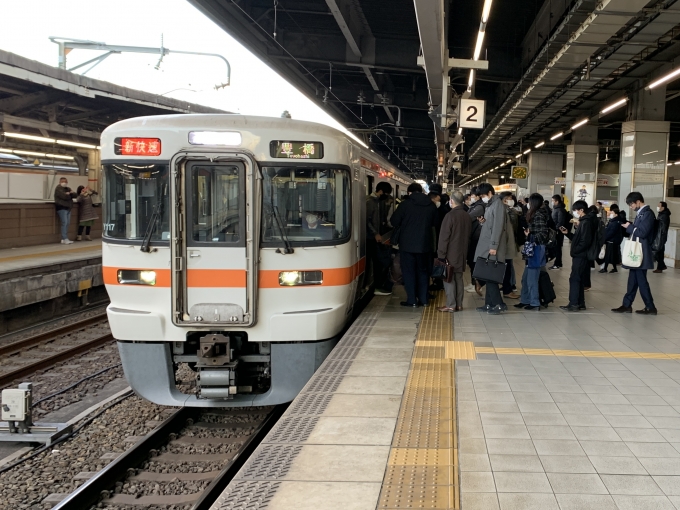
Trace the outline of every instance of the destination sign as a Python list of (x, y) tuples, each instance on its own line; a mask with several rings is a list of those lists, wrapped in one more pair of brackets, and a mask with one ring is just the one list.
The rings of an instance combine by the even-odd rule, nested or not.
[(319, 142), (293, 141), (272, 141), (270, 144), (270, 154), (272, 158), (291, 159), (323, 159), (323, 144)]

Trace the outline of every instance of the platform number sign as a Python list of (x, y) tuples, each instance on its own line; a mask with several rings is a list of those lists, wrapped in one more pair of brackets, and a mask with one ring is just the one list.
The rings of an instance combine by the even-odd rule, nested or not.
[(481, 129), (485, 127), (485, 100), (461, 99), (460, 102), (458, 111), (459, 115), (458, 127), (464, 128)]

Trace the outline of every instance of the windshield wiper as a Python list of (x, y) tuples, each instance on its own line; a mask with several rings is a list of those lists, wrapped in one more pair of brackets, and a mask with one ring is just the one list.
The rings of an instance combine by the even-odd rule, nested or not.
[(156, 228), (156, 226), (161, 214), (161, 208), (162, 202), (155, 206), (141, 246), (140, 251), (147, 253), (151, 253), (150, 243), (152, 235)]
[(294, 249), (293, 249), (283, 226), (283, 223), (280, 217), (277, 206), (271, 204), (272, 214), (279, 228), (281, 235), (281, 239), (284, 245), (283, 250), (279, 247), (276, 251), (276, 253), (286, 254), (290, 254), (294, 253)]

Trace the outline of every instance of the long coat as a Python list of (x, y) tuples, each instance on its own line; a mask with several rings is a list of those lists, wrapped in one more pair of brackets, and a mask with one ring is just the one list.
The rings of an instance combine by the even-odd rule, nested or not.
[(655, 215), (649, 206), (645, 206), (642, 210), (639, 211), (635, 218), (634, 223), (628, 225), (626, 231), (630, 236), (631, 240), (639, 239), (642, 245), (643, 253), (643, 260), (640, 268), (630, 268), (624, 265), (623, 267), (627, 269), (654, 269), (654, 256), (651, 245), (652, 245), (655, 227)]
[(91, 194), (83, 195), (82, 194), (78, 196), (77, 201), (79, 204), (79, 211), (78, 218), (79, 222), (82, 222), (99, 219), (93, 207), (92, 199)]
[(447, 259), (448, 263), (453, 267), (453, 271), (461, 273), (465, 271), (468, 247), (470, 240), (472, 225), (472, 220), (462, 205), (455, 207), (443, 217), (438, 246), (438, 257)]
[(431, 199), (425, 194), (416, 192), (411, 194), (408, 200), (402, 202), (391, 217), (391, 222), (394, 228), (399, 230), (398, 243), (400, 251), (412, 253), (427, 253), (432, 254), (435, 250), (434, 230), (437, 218), (437, 209)]
[(497, 252), (496, 256), (498, 261), (503, 261), (512, 256), (511, 252), (508, 245), (508, 229), (512, 229), (512, 225), (509, 218), (506, 205), (500, 199), (498, 195), (494, 195), (486, 210), (484, 215), (485, 221), (482, 227), (478, 244), (475, 253), (475, 260), (480, 257), (487, 258), (491, 249), (495, 249)]

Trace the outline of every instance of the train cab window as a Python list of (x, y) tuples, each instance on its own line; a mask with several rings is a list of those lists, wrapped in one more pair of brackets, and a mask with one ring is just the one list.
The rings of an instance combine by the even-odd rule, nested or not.
[(262, 169), (263, 177), (263, 242), (278, 245), (287, 239), (292, 245), (323, 244), (335, 244), (349, 238), (351, 221), (350, 198), (350, 176), (348, 171), (341, 169), (286, 166), (288, 167), (266, 167)]
[(245, 190), (241, 188), (242, 167), (237, 165), (207, 164), (191, 163), (187, 169), (190, 176), (190, 189), (187, 194), (189, 215), (187, 219), (190, 239), (195, 243), (239, 243), (242, 238), (242, 196)]
[(168, 200), (169, 192), (168, 165), (164, 164), (129, 164), (103, 164), (104, 174), (103, 206), (104, 220), (104, 236), (108, 238), (142, 242), (149, 228), (153, 227), (150, 241), (168, 241), (170, 237), (170, 229)]

